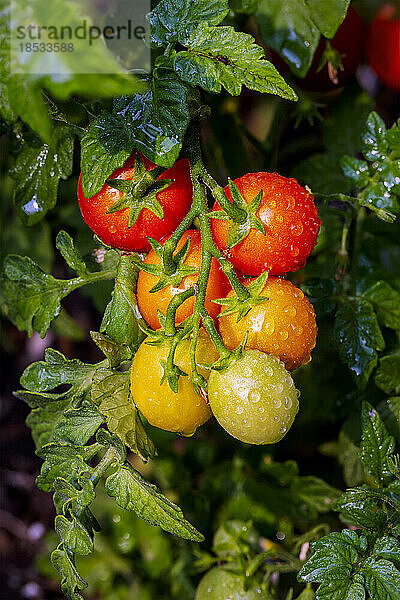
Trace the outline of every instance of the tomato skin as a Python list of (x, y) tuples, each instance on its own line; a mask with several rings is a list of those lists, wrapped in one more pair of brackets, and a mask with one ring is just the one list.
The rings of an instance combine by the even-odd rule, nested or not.
[[(255, 306), (237, 323), (237, 314), (226, 315), (219, 317), (219, 325), (221, 336), (228, 349), (232, 350), (238, 346), (248, 331), (246, 347), (278, 356), (290, 372), (303, 364), (307, 364), (311, 359), (310, 354), (316, 343), (317, 328), (314, 310), (311, 304), (302, 291), (287, 280), (271, 277), (267, 281), (261, 294), (269, 299), (264, 303)], [(232, 290), (227, 297), (234, 295)]]
[[(156, 346), (145, 343), (152, 340), (147, 338), (141, 345), (134, 357), (131, 370), (131, 391), (135, 404), (151, 425), (187, 436), (193, 435), (197, 428), (208, 420), (211, 416), (211, 411), (205, 399), (196, 392), (191, 381), (190, 345), (189, 339), (181, 341), (176, 350), (174, 362), (188, 376), (180, 376), (178, 384), (178, 393), (173, 392), (166, 380), (161, 384), (164, 371), (161, 362), (167, 360), (170, 348), (168, 345)], [(209, 337), (201, 329), (196, 350), (196, 361), (200, 364), (211, 364), (218, 358), (218, 354)], [(199, 372), (207, 379), (211, 371), (200, 367)]]
[[(148, 324), (154, 329), (161, 328), (157, 313), (158, 309), (165, 315), (169, 303), (175, 295), (189, 288), (195, 284), (198, 278), (198, 273), (184, 277), (178, 287), (168, 286), (159, 291), (152, 293), (150, 291), (158, 281), (157, 277), (140, 270), (137, 287), (137, 299), (140, 312)], [(205, 307), (214, 319), (219, 313), (222, 307), (212, 302), (212, 299), (224, 297), (230, 288), (228, 280), (220, 268), (217, 261), (213, 257), (206, 292)], [(197, 230), (187, 230), (180, 240), (177, 246), (177, 252), (181, 249), (186, 241), (190, 236), (190, 248), (184, 264), (196, 267), (200, 272), (201, 260), (201, 233)], [(185, 301), (178, 309), (176, 315), (176, 324), (180, 323), (193, 312), (195, 297), (193, 296)], [(145, 264), (160, 264), (160, 260), (152, 249), (144, 260)]]
[[(260, 206), (256, 213), (265, 226), (266, 235), (252, 228), (245, 239), (228, 251), (229, 258), (234, 266), (246, 275), (257, 276), (267, 269), (273, 275), (281, 275), (291, 271), (295, 271), (303, 267), (316, 242), (321, 222), (317, 214), (312, 195), (295, 180), (286, 178), (276, 173), (249, 173), (234, 181), (248, 204), (262, 189), (263, 196)], [(218, 219), (212, 219), (212, 230), (215, 241), (220, 249), (226, 251), (229, 222)], [(224, 189), (228, 199), (233, 200), (228, 186)], [(212, 210), (222, 210), (216, 201)]]
[(379, 8), (371, 23), (368, 31), (366, 52), (367, 56), (367, 61), (382, 82), (392, 89), (396, 91), (400, 90), (400, 17), (396, 6), (392, 3), (386, 3)]
[(299, 86), (310, 91), (321, 92), (327, 92), (335, 89), (345, 84), (348, 79), (355, 73), (358, 67), (362, 63), (365, 43), (366, 28), (359, 14), (350, 6), (344, 20), (338, 29), (334, 37), (329, 41), (331, 45), (341, 56), (341, 60), (343, 69), (338, 68), (336, 74), (337, 82), (333, 81), (329, 75), (329, 71), (327, 62), (319, 71), (320, 61), (326, 46), (325, 39), (321, 38), (318, 46), (315, 52), (311, 65), (305, 77), (298, 80)]
[(208, 396), (211, 409), (218, 422), (229, 434), (243, 442), (254, 444), (271, 444), (280, 441), (291, 426), (299, 409), (298, 394), (291, 376), (277, 357), (263, 353), (258, 350), (245, 348), (240, 359), (232, 362), (228, 367), (221, 371), (212, 370), (208, 382)]
[[(146, 236), (152, 237), (158, 241), (172, 232), (182, 220), (190, 208), (192, 200), (192, 186), (189, 161), (181, 158), (172, 168), (165, 171), (158, 179), (174, 179), (169, 187), (158, 193), (157, 197), (164, 210), (164, 219), (160, 219), (149, 210), (144, 208), (133, 226), (128, 229), (129, 209), (125, 209), (111, 214), (106, 214), (108, 209), (122, 196), (122, 192), (105, 184), (99, 192), (89, 199), (84, 196), (80, 175), (78, 185), (78, 199), (82, 215), (86, 223), (99, 238), (107, 245), (126, 251), (147, 251), (151, 248)], [(134, 176), (135, 151), (127, 160), (122, 167), (117, 169), (108, 178), (128, 180)], [(156, 166), (142, 156), (147, 170), (151, 170)]]

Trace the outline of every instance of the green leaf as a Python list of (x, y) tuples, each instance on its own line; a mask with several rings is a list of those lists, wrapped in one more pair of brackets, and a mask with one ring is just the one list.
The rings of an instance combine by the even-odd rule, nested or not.
[(197, 0), (194, 2), (191, 0), (162, 0), (148, 16), (150, 23), (150, 38), (152, 43), (157, 46), (161, 46), (178, 42), (186, 46), (189, 38), (192, 33), (200, 23), (205, 23), (211, 26), (219, 24), (228, 14), (229, 8), (227, 0)]
[(54, 550), (51, 555), (51, 562), (60, 574), (62, 579), (61, 586), (63, 592), (68, 600), (83, 600), (82, 596), (75, 590), (81, 590), (87, 587), (87, 583), (82, 578), (79, 574), (71, 558), (68, 554), (66, 549), (61, 546)]
[(56, 246), (66, 262), (79, 276), (84, 277), (87, 275), (87, 267), (85, 263), (76, 249), (74, 245), (73, 240), (69, 234), (64, 231), (60, 231), (57, 235), (56, 240)]
[(77, 408), (71, 408), (63, 413), (55, 428), (54, 435), (55, 439), (68, 443), (76, 445), (85, 445), (96, 432), (104, 420), (96, 408), (90, 401), (85, 401)]
[(335, 502), (334, 509), (340, 512), (342, 520), (346, 523), (358, 527), (375, 530), (382, 531), (386, 524), (387, 520), (387, 514), (381, 509), (377, 507), (377, 499), (372, 495), (368, 494), (369, 489), (361, 488), (348, 490)]
[(387, 327), (398, 330), (400, 329), (400, 293), (384, 281), (377, 281), (375, 284), (362, 293), (363, 296), (372, 303), (382, 324)]
[(91, 126), (88, 132), (82, 139), (82, 185), (85, 196), (89, 198), (102, 189), (106, 180), (116, 168), (121, 167), (135, 147), (152, 161), (162, 166), (171, 167), (177, 159), (182, 146), (183, 139), (189, 120), (187, 86), (178, 80), (174, 74), (167, 71), (158, 72), (155, 68), (153, 76), (147, 80), (147, 91), (132, 97), (123, 97), (115, 99), (112, 113), (104, 112)]
[(370, 179), (369, 172), (369, 168), (368, 163), (364, 161), (357, 158), (348, 156), (344, 156), (341, 160), (341, 166), (343, 170), (344, 175), (350, 179), (355, 184), (359, 187), (364, 187), (368, 184)]
[[(39, 448), (60, 436), (74, 443), (85, 443), (100, 424), (100, 416), (86, 405), (75, 411), (75, 407), (81, 400), (87, 391), (99, 366), (86, 364), (76, 359), (71, 360), (67, 359), (60, 353), (52, 349), (47, 349), (45, 353), (45, 360), (34, 363), (26, 368), (21, 378), (21, 384), (27, 389), (15, 392), (16, 397), (24, 401), (33, 409), (27, 419), (27, 423), (31, 428), (36, 447)], [(47, 393), (48, 391), (66, 384), (70, 386), (68, 390), (60, 393)], [(84, 417), (90, 417), (89, 421)]]
[(210, 27), (205, 23), (201, 23), (187, 41), (188, 50), (176, 53), (173, 58), (174, 69), (181, 79), (191, 84), (199, 85), (209, 92), (219, 93), (223, 87), (232, 95), (239, 95), (243, 85), (256, 91), (272, 93), (287, 99), (297, 100), (296, 94), (285, 82), (273, 65), (265, 59), (263, 49), (254, 43), (254, 39), (251, 35), (236, 31), (231, 27)]
[(300, 501), (305, 503), (317, 513), (322, 513), (331, 512), (333, 503), (340, 494), (340, 492), (318, 477), (312, 476), (303, 476), (295, 479), (291, 487), (291, 491)]
[(91, 536), (79, 521), (74, 516), (70, 520), (59, 514), (55, 519), (55, 531), (59, 536), (64, 545), (68, 547), (70, 551), (79, 555), (85, 555), (90, 554), (93, 550), (93, 541)]
[(31, 146), (25, 143), (21, 152), (18, 156), (15, 166), (11, 174), (16, 180), (16, 185), (14, 191), (14, 202), (18, 216), (27, 225), (32, 225), (42, 219), (48, 211), (56, 205), (59, 180), (68, 178), (72, 172), (73, 146), (74, 136), (67, 127), (61, 125), (54, 128), (49, 143), (41, 146)]
[(376, 560), (375, 558), (370, 557), (365, 562), (361, 570), (364, 580), (365, 587), (369, 595), (372, 600), (398, 600), (400, 593), (400, 571), (390, 562), (383, 559)]
[(130, 371), (121, 373), (110, 373), (104, 376), (104, 373), (99, 373), (99, 377), (94, 381), (91, 391), (91, 395), (93, 400), (99, 408), (100, 413), (106, 418), (108, 429), (119, 437), (123, 443), (127, 445), (131, 450), (146, 460), (155, 456), (155, 448), (144, 428), (137, 410), (130, 394), (129, 381)]
[[(102, 333), (118, 344), (122, 345), (126, 350), (131, 349), (130, 355), (128, 359), (132, 357), (132, 350), (136, 349), (144, 337), (138, 326), (138, 315), (136, 305), (136, 285), (138, 274), (138, 268), (131, 256), (121, 256), (116, 280), (111, 301), (107, 306), (104, 314), (100, 329)], [(119, 366), (115, 362), (116, 354), (111, 355), (110, 367)], [(127, 356), (129, 352), (124, 352), (123, 355)]]
[(377, 371), (375, 377), (375, 384), (387, 394), (400, 394), (400, 351), (396, 353), (384, 356), (380, 359)]
[[(355, 531), (345, 530), (339, 533), (335, 532), (327, 535), (312, 544), (313, 555), (304, 565), (301, 569), (298, 576), (299, 581), (314, 582), (324, 583), (323, 589), (332, 582), (333, 589), (336, 587), (345, 586), (349, 587), (352, 583), (351, 578), (351, 574), (357, 563), (360, 557), (359, 555), (361, 550), (360, 546), (363, 542)], [(322, 593), (321, 586), (318, 591), (318, 595)], [(325, 597), (329, 598), (328, 593)]]
[(63, 514), (68, 513), (75, 515), (81, 515), (86, 507), (89, 506), (95, 497), (95, 493), (94, 486), (90, 478), (83, 476), (77, 478), (77, 482), (73, 485), (64, 479), (60, 478), (56, 478), (53, 483), (54, 495), (54, 503), (58, 512)]
[(328, 38), (333, 38), (337, 30), (345, 18), (350, 2), (350, 0), (336, 0), (334, 3), (329, 0), (305, 0), (305, 4), (309, 9), (311, 18), (323, 35)]
[(355, 376), (359, 387), (365, 386), (374, 368), (377, 364), (377, 354), (376, 350), (383, 350), (384, 346), (384, 341), (376, 316), (370, 303), (365, 300), (355, 299), (342, 304), (336, 312), (334, 332), (334, 339), (339, 351), (339, 355), (342, 361), (346, 363)]
[(360, 452), (360, 457), (368, 474), (372, 476), (378, 485), (382, 485), (386, 477), (391, 475), (387, 460), (389, 455), (393, 453), (395, 445), (393, 437), (389, 435), (378, 412), (368, 402), (364, 402), (362, 409), (362, 438)]
[(181, 509), (174, 504), (169, 500), (153, 485), (144, 480), (139, 473), (127, 466), (122, 466), (115, 473), (107, 478), (105, 485), (107, 493), (115, 499), (118, 505), (127, 510), (132, 510), (140, 517), (152, 524), (160, 526), (163, 529), (186, 539), (201, 542), (204, 538), (184, 517)]
[(398, 568), (400, 564), (400, 541), (392, 536), (386, 535), (376, 540), (373, 551), (373, 557), (376, 559), (384, 559), (393, 562)]
[(56, 478), (61, 478), (66, 479), (77, 478), (84, 473), (94, 471), (85, 461), (85, 453), (83, 449), (74, 447), (66, 444), (62, 445), (58, 443), (51, 443), (42, 447), (37, 453), (44, 461), (40, 474), (36, 481), (38, 487), (45, 491), (49, 491), (53, 489), (53, 485)]
[(0, 298), (3, 310), (9, 319), (21, 330), (26, 330), (31, 336), (34, 329), (44, 338), (52, 320), (59, 314), (61, 307), (61, 300), (74, 290), (86, 284), (115, 277), (116, 272), (104, 270), (83, 273), (84, 265), (72, 247), (72, 241), (65, 232), (60, 232), (57, 237), (57, 241), (72, 266), (79, 268), (80, 276), (74, 279), (60, 280), (46, 273), (33, 261), (28, 257), (9, 255), (4, 262), (4, 272)]
[[(378, 404), (377, 409), (383, 420), (390, 434), (393, 435), (396, 440), (400, 440), (400, 396), (393, 396), (395, 397), (390, 397), (383, 400)], [(399, 381), (398, 375), (396, 381)]]
[(383, 160), (386, 158), (388, 151), (388, 144), (386, 140), (386, 127), (384, 121), (376, 112), (371, 112), (367, 120), (366, 129), (363, 137), (364, 145), (364, 155), (369, 161)]
[(309, 8), (303, 0), (286, 0), (284, 4), (279, 0), (260, 0), (257, 11), (255, 16), (261, 36), (266, 45), (276, 50), (290, 66), (293, 72), (303, 78), (307, 72), (320, 39), (320, 33), (311, 16)]

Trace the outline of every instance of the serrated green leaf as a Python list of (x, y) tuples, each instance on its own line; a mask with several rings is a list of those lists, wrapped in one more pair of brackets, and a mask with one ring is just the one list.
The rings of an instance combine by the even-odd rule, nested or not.
[(62, 515), (57, 515), (55, 519), (55, 530), (64, 545), (68, 547), (71, 552), (83, 556), (89, 554), (93, 551), (93, 541), (91, 536), (89, 533), (78, 520), (74, 516), (70, 520)]
[(56, 478), (53, 483), (54, 495), (54, 503), (57, 510), (60, 514), (70, 513), (74, 515), (82, 515), (85, 508), (91, 504), (95, 497), (95, 492), (93, 484), (89, 477), (81, 476), (77, 480), (74, 486), (67, 480), (60, 478)]
[(91, 330), (90, 334), (93, 340), (106, 357), (111, 368), (115, 368), (128, 361), (132, 358), (132, 349), (126, 344), (122, 344), (114, 341), (108, 336)]
[(254, 43), (254, 39), (251, 35), (236, 31), (231, 27), (210, 27), (204, 23), (199, 25), (190, 37), (187, 44), (189, 50), (176, 53), (173, 58), (174, 69), (181, 79), (189, 83), (199, 85), (209, 92), (219, 93), (223, 87), (232, 95), (239, 95), (243, 85), (249, 88), (261, 92), (273, 93), (287, 99), (297, 100), (296, 94), (286, 83), (272, 64), (265, 59), (263, 49)]
[(107, 420), (108, 429), (115, 434), (134, 452), (146, 460), (155, 456), (155, 448), (144, 428), (130, 393), (129, 381), (130, 371), (122, 373), (110, 373), (105, 376), (102, 374), (94, 381), (91, 391), (91, 396), (101, 413)]
[(83, 600), (82, 596), (75, 590), (81, 590), (86, 588), (87, 584), (79, 574), (72, 560), (65, 549), (61, 546), (52, 552), (51, 557), (51, 561), (54, 567), (56, 568), (60, 575), (62, 580), (61, 584), (62, 590), (68, 600)]
[(2, 309), (9, 319), (21, 330), (26, 330), (30, 336), (35, 329), (43, 338), (53, 319), (59, 314), (61, 307), (61, 300), (73, 291), (84, 285), (98, 281), (115, 277), (115, 270), (102, 270), (72, 279), (63, 280), (57, 279), (46, 273), (33, 261), (28, 257), (23, 257), (15, 255), (10, 255), (5, 259), (2, 286), (0, 297)]
[(400, 541), (394, 537), (387, 535), (385, 535), (380, 538), (376, 540), (373, 551), (373, 557), (376, 559), (384, 559), (392, 562), (398, 568), (400, 564)]
[(375, 377), (375, 384), (387, 394), (400, 394), (400, 352), (387, 355), (382, 357), (379, 362)]
[(365, 600), (365, 590), (362, 583), (349, 580), (342, 581), (340, 578), (333, 581), (323, 582), (318, 589), (315, 596), (316, 600)]
[(64, 411), (54, 430), (54, 438), (64, 442), (80, 446), (84, 446), (96, 432), (104, 420), (102, 416), (91, 401), (86, 400), (78, 407)]
[(361, 570), (364, 580), (365, 587), (372, 600), (398, 600), (400, 593), (400, 571), (390, 562), (383, 559), (376, 560), (375, 558), (370, 557), (365, 562)]
[[(116, 280), (110, 303), (107, 305), (100, 328), (100, 332), (106, 335), (113, 341), (127, 349), (131, 348), (131, 354), (128, 359), (132, 357), (132, 353), (139, 345), (144, 337), (138, 325), (138, 314), (136, 304), (136, 285), (138, 274), (138, 267), (131, 256), (121, 256)], [(111, 360), (110, 366), (114, 367), (119, 365), (114, 361), (117, 357), (114, 351), (110, 356)], [(127, 356), (128, 352), (123, 352), (123, 356)]]
[(384, 340), (371, 304), (365, 300), (356, 299), (342, 304), (336, 312), (334, 332), (334, 338), (337, 345), (342, 362), (346, 363), (355, 376), (357, 384), (361, 387), (365, 386), (378, 360), (376, 350), (383, 350), (384, 346)]
[(369, 168), (368, 163), (364, 161), (357, 158), (348, 156), (344, 156), (341, 160), (341, 166), (343, 170), (344, 175), (350, 179), (355, 184), (359, 187), (364, 187), (368, 184), (370, 179)]
[[(390, 397), (383, 400), (378, 404), (377, 409), (387, 428), (390, 434), (393, 435), (396, 440), (400, 440), (400, 396), (393, 396), (395, 397)], [(398, 378), (396, 380), (398, 383)]]
[(150, 23), (150, 36), (151, 42), (157, 46), (167, 45), (169, 43), (179, 42), (183, 45), (187, 45), (188, 39), (192, 33), (200, 23), (206, 23), (211, 26), (219, 24), (225, 17), (228, 14), (229, 8), (227, 0), (198, 0), (194, 2), (191, 0), (162, 0), (148, 16)]
[(372, 161), (383, 160), (386, 158), (388, 151), (388, 145), (386, 139), (386, 127), (384, 121), (376, 112), (372, 112), (367, 119), (366, 128), (363, 138), (364, 144), (364, 154), (367, 159)]
[(56, 246), (59, 251), (70, 268), (74, 270), (80, 276), (84, 277), (87, 273), (87, 267), (85, 263), (76, 249), (72, 238), (68, 233), (62, 230), (57, 234), (56, 241)]
[(40, 474), (36, 481), (38, 487), (45, 491), (49, 491), (53, 489), (53, 484), (56, 478), (61, 478), (66, 479), (77, 478), (84, 473), (94, 471), (84, 460), (85, 454), (83, 450), (66, 444), (50, 443), (42, 447), (37, 453), (44, 461)]
[(137, 472), (127, 466), (122, 466), (114, 474), (108, 477), (105, 483), (107, 493), (115, 499), (118, 505), (127, 510), (132, 510), (140, 517), (152, 524), (157, 525), (166, 530), (185, 539), (196, 541), (201, 541), (205, 538), (184, 518), (182, 510), (169, 500), (153, 485), (149, 483)]
[(349, 530), (345, 530), (339, 533), (335, 532), (323, 537), (312, 545), (314, 552), (310, 559), (306, 562), (300, 571), (298, 577), (299, 581), (316, 582), (323, 582), (329, 584), (330, 580), (341, 581), (342, 585), (346, 584), (348, 587), (351, 583), (350, 576), (359, 559), (360, 545), (360, 541), (357, 533)]
[(375, 284), (362, 293), (363, 296), (372, 303), (377, 313), (379, 320), (387, 327), (398, 330), (400, 329), (400, 293), (384, 281), (377, 281)]
[(41, 146), (29, 146), (26, 142), (21, 152), (18, 156), (15, 166), (11, 174), (16, 180), (16, 185), (14, 191), (14, 202), (17, 213), (23, 222), (27, 225), (33, 225), (42, 219), (50, 209), (54, 207), (57, 201), (57, 194), (59, 179), (67, 179), (72, 172), (73, 144), (74, 137), (67, 127), (60, 125), (54, 128), (49, 143)]
[(162, 166), (171, 167), (177, 159), (182, 145), (183, 137), (189, 122), (189, 114), (187, 100), (187, 87), (172, 74), (165, 70), (159, 74), (155, 72), (153, 78), (147, 79), (147, 91), (132, 97), (123, 97), (116, 99), (111, 113), (103, 112), (91, 126), (88, 132), (82, 139), (82, 185), (85, 196), (89, 198), (102, 189), (106, 180), (116, 168), (121, 167), (132, 152), (135, 147), (152, 161)]
[(358, 489), (348, 490), (335, 502), (334, 509), (340, 512), (342, 520), (346, 523), (358, 527), (362, 527), (368, 529), (375, 529), (381, 531), (387, 523), (387, 515), (383, 510), (377, 507), (377, 500), (374, 496), (368, 495), (368, 489), (362, 488)]
[(305, 502), (309, 507), (314, 509), (316, 513), (322, 513), (331, 512), (333, 504), (340, 494), (339, 490), (334, 488), (318, 477), (312, 476), (304, 476), (296, 478), (291, 487), (292, 493), (299, 498), (300, 502)]
[[(67, 441), (74, 443), (85, 443), (101, 424), (101, 417), (86, 405), (78, 407), (91, 384), (94, 374), (101, 365), (88, 365), (76, 359), (71, 360), (67, 359), (60, 353), (52, 349), (47, 349), (45, 353), (45, 360), (33, 363), (27, 367), (21, 378), (21, 384), (27, 389), (15, 392), (15, 396), (24, 401), (33, 409), (27, 419), (27, 424), (32, 430), (32, 434), (35, 444), (38, 449), (60, 436)], [(47, 393), (48, 391), (66, 384), (70, 386), (68, 390), (60, 393)]]
[(361, 420), (362, 422), (362, 437), (360, 451), (360, 457), (368, 474), (372, 476), (378, 485), (382, 485), (386, 477), (391, 475), (387, 460), (389, 456), (393, 453), (395, 445), (393, 437), (389, 435), (376, 409), (371, 406), (367, 401), (363, 403)]
[(300, 77), (304, 77), (311, 63), (320, 38), (320, 33), (312, 18), (310, 10), (303, 0), (286, 0), (284, 4), (279, 0), (260, 0), (255, 16), (261, 36), (266, 45), (276, 50), (290, 66), (293, 72)]

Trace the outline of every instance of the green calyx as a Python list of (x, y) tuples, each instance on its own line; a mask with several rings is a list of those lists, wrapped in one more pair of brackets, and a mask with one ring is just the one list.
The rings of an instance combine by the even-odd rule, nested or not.
[(232, 203), (223, 202), (223, 206), (224, 210), (220, 211), (214, 211), (209, 214), (209, 217), (229, 221), (229, 228), (227, 242), (227, 248), (231, 249), (245, 239), (252, 228), (257, 230), (265, 235), (265, 228), (262, 221), (255, 215), (261, 203), (262, 197), (262, 189), (248, 205), (243, 196), (234, 182), (229, 179), (229, 187), (232, 197)]
[(172, 179), (157, 179), (165, 169), (162, 167), (157, 167), (151, 171), (146, 171), (142, 157), (137, 153), (135, 159), (134, 178), (130, 180), (118, 179), (110, 179), (106, 180), (106, 184), (122, 192), (122, 196), (108, 209), (107, 214), (118, 212), (122, 210), (129, 209), (129, 216), (128, 227), (131, 228), (136, 222), (143, 208), (150, 210), (156, 216), (162, 220), (164, 217), (164, 211), (157, 197), (159, 193), (170, 186), (173, 181)]
[(317, 71), (318, 72), (322, 70), (326, 64), (327, 65), (329, 78), (336, 86), (339, 82), (337, 75), (339, 70), (343, 70), (343, 65), (342, 61), (343, 55), (334, 48), (328, 40), (326, 40), (326, 47), (321, 57)]
[(228, 307), (219, 314), (219, 317), (236, 313), (238, 313), (237, 320), (238, 323), (253, 307), (268, 301), (268, 297), (260, 295), (266, 284), (269, 275), (268, 271), (265, 271), (246, 288), (250, 294), (245, 300), (240, 300), (236, 294), (231, 297), (212, 300), (213, 302)]
[(183, 278), (189, 275), (193, 275), (199, 273), (198, 269), (184, 264), (190, 248), (190, 238), (186, 241), (184, 245), (173, 257), (173, 270), (170, 264), (166, 265), (164, 259), (164, 249), (162, 245), (152, 238), (148, 237), (149, 242), (152, 248), (160, 260), (160, 264), (147, 264), (143, 262), (139, 263), (140, 269), (159, 278), (157, 284), (149, 291), (152, 293), (159, 291), (169, 285), (176, 287), (180, 285)]

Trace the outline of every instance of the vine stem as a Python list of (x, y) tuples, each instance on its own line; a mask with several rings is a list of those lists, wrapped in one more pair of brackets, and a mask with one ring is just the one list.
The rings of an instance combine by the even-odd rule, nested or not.
[(233, 221), (237, 223), (244, 223), (247, 218), (247, 214), (245, 210), (236, 205), (228, 199), (223, 188), (217, 183), (207, 171), (203, 163), (199, 164), (199, 173), (201, 178), (205, 184), (210, 190), (214, 198)]

